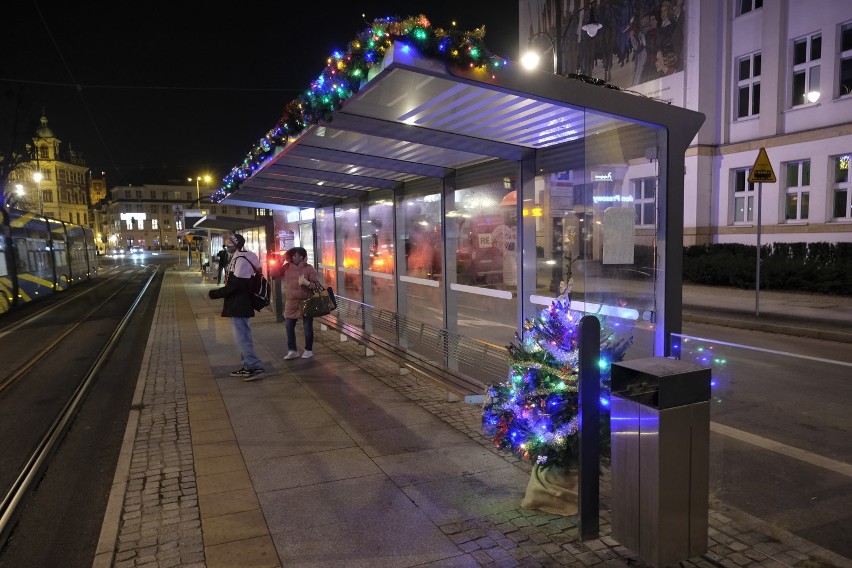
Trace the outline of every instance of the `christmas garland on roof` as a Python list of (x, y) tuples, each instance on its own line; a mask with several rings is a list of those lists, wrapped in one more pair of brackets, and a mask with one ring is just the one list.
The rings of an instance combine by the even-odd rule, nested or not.
[(391, 17), (376, 20), (349, 42), (346, 52), (335, 51), (328, 57), (325, 69), (304, 94), (287, 104), (281, 117), (270, 131), (251, 149), (242, 163), (234, 168), (223, 180), (223, 184), (210, 198), (217, 203), (237, 189), (240, 183), (254, 175), (275, 153), (276, 147), (283, 147), (290, 137), (297, 136), (307, 127), (329, 119), (334, 111), (342, 107), (345, 100), (357, 93), (373, 66), (381, 63), (388, 48), (396, 41), (410, 42), (424, 56), (442, 59), (448, 63), (476, 68), (497, 68), (506, 64), (504, 59), (494, 56), (484, 45), (485, 26), (464, 32), (453, 29), (434, 28), (424, 15), (402, 19)]

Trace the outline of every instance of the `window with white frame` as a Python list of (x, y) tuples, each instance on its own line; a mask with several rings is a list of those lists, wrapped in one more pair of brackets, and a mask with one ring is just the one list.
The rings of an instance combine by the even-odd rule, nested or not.
[(820, 67), (819, 63), (821, 56), (821, 34), (817, 33), (793, 41), (792, 95), (791, 106), (798, 106), (816, 102), (820, 89)]
[(852, 22), (841, 25), (840, 31), (840, 58), (839, 89), (838, 96), (840, 97), (852, 95)]
[(638, 226), (654, 226), (656, 223), (656, 178), (652, 177), (648, 178), (642, 178), (633, 180), (634, 205), (635, 209), (635, 224)]
[(738, 58), (736, 67), (737, 71), (737, 102), (736, 119), (758, 115), (760, 108), (760, 86), (761, 64), (761, 52), (752, 54)]
[(852, 185), (850, 181), (849, 169), (850, 163), (850, 154), (833, 157), (834, 165), (834, 174), (833, 178), (834, 184), (834, 199), (833, 218), (841, 220), (852, 220)]
[(157, 218), (152, 218), (151, 223), (152, 221), (152, 227), (151, 225), (152, 230), (158, 230), (159, 228), (159, 222)]
[(785, 205), (785, 220), (790, 221), (803, 221), (808, 219), (809, 210), (810, 176), (810, 160), (800, 160), (802, 161), (789, 162), (785, 164), (785, 184), (786, 188)]
[(755, 193), (754, 184), (748, 181), (751, 168), (734, 170), (733, 183), (733, 223), (752, 223), (754, 220), (754, 213)]
[(763, 0), (739, 0), (737, 8), (738, 8), (737, 15), (742, 15), (757, 9), (762, 8), (763, 4)]

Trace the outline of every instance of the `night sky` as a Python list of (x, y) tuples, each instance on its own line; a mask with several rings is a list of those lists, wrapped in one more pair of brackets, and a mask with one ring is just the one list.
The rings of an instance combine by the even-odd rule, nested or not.
[[(131, 183), (187, 183), (185, 178), (209, 172), (217, 184), (275, 124), (287, 103), (309, 88), (333, 50), (342, 49), (362, 30), (375, 18), (425, 14), (434, 27), (448, 28), (454, 19), (463, 31), (486, 25), (486, 44), (493, 53), (517, 60), (518, 8), (517, 0), (463, 1), (406, 0), (337, 2), (296, 2), (289, 0), (270, 2), (233, 2), (223, 9), (218, 4), (191, 1), (107, 2), (73, 2), (21, 0), (4, 4), (0, 48), (0, 87), (3, 91), (1, 114), (10, 115), (12, 94), (24, 89), (22, 116), (27, 134), (35, 132), (43, 107), (54, 135), (83, 155), (93, 172), (106, 171), (108, 187)], [(6, 151), (8, 132), (0, 132), (0, 152)]]

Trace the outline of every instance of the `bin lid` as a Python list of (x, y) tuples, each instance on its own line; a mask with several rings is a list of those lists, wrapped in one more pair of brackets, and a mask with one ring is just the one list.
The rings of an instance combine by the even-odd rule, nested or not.
[(651, 357), (613, 363), (611, 370), (611, 390), (614, 395), (654, 408), (662, 409), (709, 401), (710, 391), (711, 368), (667, 357)]

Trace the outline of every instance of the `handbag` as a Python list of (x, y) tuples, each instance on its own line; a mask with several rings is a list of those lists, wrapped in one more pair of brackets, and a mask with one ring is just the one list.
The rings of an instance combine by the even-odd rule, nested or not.
[(317, 317), (330, 314), (337, 306), (333, 291), (331, 287), (325, 288), (319, 285), (317, 289), (313, 291), (309, 297), (301, 302), (301, 311), (303, 317)]

